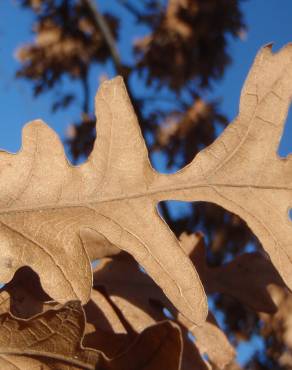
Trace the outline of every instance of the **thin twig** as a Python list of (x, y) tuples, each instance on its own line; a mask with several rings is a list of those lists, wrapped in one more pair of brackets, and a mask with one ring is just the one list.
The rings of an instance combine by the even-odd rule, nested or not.
[(115, 40), (108, 25), (103, 16), (98, 10), (94, 0), (82, 0), (83, 4), (89, 9), (98, 28), (101, 32), (106, 42), (113, 59), (117, 72), (123, 76), (124, 78), (124, 68), (121, 61), (116, 45)]

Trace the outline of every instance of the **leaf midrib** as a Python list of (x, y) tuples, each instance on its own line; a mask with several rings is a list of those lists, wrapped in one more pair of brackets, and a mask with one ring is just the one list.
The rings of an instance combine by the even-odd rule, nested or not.
[[(50, 209), (58, 209), (76, 207), (84, 207), (84, 205), (92, 205), (134, 199), (142, 198), (152, 196), (161, 195), (157, 201), (172, 200), (180, 199), (183, 197), (179, 195), (177, 197), (172, 193), (199, 188), (211, 188), (215, 187), (222, 188), (233, 188), (252, 189), (288, 191), (292, 191), (292, 186), (276, 186), (270, 185), (240, 184), (216, 183), (197, 183), (195, 184), (183, 185), (164, 188), (158, 188), (148, 191), (119, 196), (115, 196), (98, 199), (87, 198), (82, 201), (76, 201), (52, 203), (43, 204), (39, 206), (25, 207), (12, 207), (0, 209), (0, 215), (4, 214), (20, 212), (29, 212)], [(170, 192), (172, 195), (167, 196)]]

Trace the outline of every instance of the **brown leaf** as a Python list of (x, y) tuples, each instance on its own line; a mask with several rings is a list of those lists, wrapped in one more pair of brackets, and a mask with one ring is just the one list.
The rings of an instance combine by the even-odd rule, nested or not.
[(31, 370), (35, 369), (60, 370), (98, 369), (103, 370), (140, 370), (144, 365), (145, 370), (157, 370), (162, 365), (171, 370), (179, 370), (181, 359), (181, 333), (178, 326), (166, 321), (148, 328), (135, 339), (132, 344), (116, 357), (111, 359), (106, 357), (99, 351), (83, 347), (82, 342), (85, 325), (84, 314), (79, 302), (70, 302), (64, 306), (53, 309), (27, 320), (17, 319), (7, 313), (0, 315), (0, 362), (1, 368), (9, 369)]
[[(17, 77), (23, 77), (31, 80), (34, 85), (34, 91), (36, 95), (49, 89), (53, 88), (63, 75), (69, 75), (70, 77), (84, 79), (91, 64), (97, 61), (102, 62), (106, 61), (110, 56), (110, 52), (106, 42), (99, 28), (95, 26), (94, 22), (87, 6), (81, 2), (71, 4), (70, 7), (65, 7), (60, 3), (46, 2), (46, 6), (37, 5), (27, 0), (23, 5), (31, 7), (36, 14), (36, 20), (33, 30), (36, 36), (34, 41), (19, 48), (16, 54), (21, 64), (21, 66), (17, 73)], [(118, 28), (118, 19), (112, 15), (104, 14), (104, 18), (107, 23), (114, 38), (117, 38)]]
[[(10, 362), (15, 360), (14, 356), (21, 357), (21, 361), (16, 361), (20, 364), (20, 369), (31, 369), (39, 364), (39, 369), (41, 364), (47, 364), (49, 369), (55, 369), (55, 362), (63, 364), (65, 370), (67, 365), (69, 369), (95, 369), (95, 365), (100, 360), (101, 354), (94, 350), (86, 349), (81, 346), (85, 322), (84, 321), (84, 315), (79, 302), (71, 302), (60, 308), (49, 310), (44, 313), (34, 317), (29, 320), (16, 319), (8, 313), (0, 315), (0, 352), (1, 360), (9, 365)], [(31, 364), (28, 358), (32, 358)]]
[(97, 290), (92, 290), (91, 299), (84, 308), (86, 316), (86, 324), (84, 342), (83, 340), (84, 346), (94, 348), (103, 352), (107, 357), (112, 358), (119, 354), (128, 347), (132, 340), (134, 338), (128, 335), (127, 331), (114, 308), (101, 292)]
[[(94, 283), (97, 286), (103, 286), (112, 301), (119, 309), (127, 321), (135, 331), (140, 332), (154, 323), (166, 319), (161, 309), (165, 306), (173, 315), (177, 317), (176, 321), (181, 325), (184, 335), (184, 341), (183, 370), (187, 370), (192, 362), (196, 364), (197, 368), (207, 369), (207, 365), (200, 357), (198, 350), (202, 355), (207, 353), (210, 360), (214, 363), (221, 369), (232, 360), (235, 354), (234, 350), (228, 341), (225, 335), (218, 327), (216, 322), (211, 313), (208, 316), (208, 321), (204, 323), (200, 328), (177, 312), (171, 304), (166, 298), (160, 288), (156, 286), (149, 276), (142, 272), (136, 262), (129, 256), (124, 254), (111, 259), (104, 259), (96, 268), (94, 275)], [(187, 335), (189, 330), (196, 339), (195, 344), (190, 341)]]
[[(194, 322), (201, 322), (205, 319), (207, 304), (202, 285), (191, 263), (181, 249), (177, 240), (159, 216), (156, 209), (156, 193), (151, 190), (153, 181), (158, 175), (151, 167), (148, 159), (146, 147), (122, 81), (119, 77), (111, 82), (105, 82), (99, 91), (96, 102), (98, 123), (96, 144), (88, 162), (79, 167), (71, 167), (65, 158), (61, 144), (53, 132), (38, 120), (25, 127), (23, 135), (23, 150), (17, 155), (2, 153), (1, 160), (2, 177), (3, 181), (0, 185), (2, 206), (0, 217), (1, 245), (3, 249), (1, 262), (0, 281), (7, 281), (20, 266), (28, 265), (39, 274), (45, 291), (54, 299), (61, 302), (69, 299), (78, 298), (83, 302), (89, 301), (91, 285), (91, 272), (90, 263), (85, 248), (86, 240), (81, 241), (80, 230), (88, 229), (104, 236), (110, 243), (128, 251), (136, 258), (163, 288), (169, 297), (185, 315), (190, 317)], [(199, 308), (193, 311), (192, 303)]]
[(129, 255), (124, 255), (120, 258), (108, 259), (103, 259), (101, 263), (97, 266), (94, 272), (94, 287), (103, 286), (113, 302), (121, 311), (123, 315), (135, 331), (140, 332), (157, 321), (161, 321), (164, 317), (154, 304), (150, 303), (156, 301), (160, 302), (165, 307), (171, 305), (159, 287), (157, 287), (149, 277), (149, 276), (141, 272), (137, 263)]
[[(212, 79), (222, 76), (224, 70), (230, 61), (230, 55), (226, 52), (227, 36), (230, 32), (234, 37), (243, 29), (242, 14), (238, 3), (234, 1), (216, 0), (209, 1), (191, 0), (169, 0), (159, 15), (154, 11), (155, 7), (149, 3), (149, 12), (154, 15), (148, 21), (152, 33), (143, 37), (135, 43), (139, 63), (138, 67), (144, 69), (148, 85), (158, 80), (159, 86), (168, 85), (171, 89), (179, 90), (194, 80), (204, 87), (209, 86)], [(212, 23), (212, 33), (208, 31)], [(222, 17), (222, 8), (224, 8), (224, 12)]]
[[(109, 361), (105, 369), (110, 370), (159, 370), (163, 369), (172, 370), (180, 370), (182, 345), (181, 331), (177, 325), (168, 321), (165, 321), (144, 330), (137, 338), (133, 345), (128, 348), (126, 352)], [(98, 369), (103, 370), (102, 365)]]
[(86, 314), (87, 322), (91, 325), (97, 327), (102, 330), (106, 330), (113, 329), (115, 333), (121, 333), (126, 334), (126, 331), (117, 314), (113, 308), (110, 304), (106, 299), (104, 295), (97, 290), (92, 290), (91, 299), (84, 308)]
[(291, 319), (292, 301), (292, 293), (283, 287), (273, 286), (269, 287), (269, 291), (277, 307), (277, 312), (273, 315), (269, 315), (264, 313), (260, 314), (261, 322), (262, 324), (260, 334), (265, 338), (274, 343), (274, 345), (268, 348), (270, 358), (278, 362), (284, 368), (290, 369), (292, 362), (292, 323)]
[(209, 312), (207, 319), (203, 326), (199, 326), (191, 325), (191, 323), (185, 319), (182, 315), (178, 313), (178, 322), (185, 326), (195, 337), (195, 345), (199, 350), (199, 351), (202, 356), (207, 354), (209, 360), (204, 362), (209, 366), (211, 364), (215, 364), (219, 370), (223, 369), (234, 359), (236, 354), (235, 350), (229, 341), (225, 334), (219, 327), (213, 314)]
[(23, 150), (16, 155), (2, 153), (0, 159), (1, 181), (0, 185), (1, 281), (8, 282), (19, 267), (29, 265), (39, 274), (45, 291), (55, 300), (64, 301), (75, 297), (86, 303), (90, 297), (91, 273), (89, 260), (80, 236), (80, 230), (88, 228), (101, 234), (112, 244), (132, 254), (164, 291), (168, 297), (184, 315), (197, 324), (204, 322), (207, 312), (207, 303), (203, 287), (195, 270), (175, 237), (157, 213), (156, 206), (159, 201), (174, 199), (186, 201), (205, 201), (217, 203), (245, 220), (261, 242), (287, 285), (292, 287), (291, 251), (292, 239), (292, 225), (288, 217), (288, 210), (291, 205), (292, 158), (280, 159), (276, 154), (291, 96), (291, 63), (292, 46), (288, 45), (275, 55), (268, 46), (259, 52), (242, 92), (239, 116), (211, 146), (201, 152), (190, 165), (173, 175), (161, 175), (155, 172), (150, 165), (145, 144), (124, 86), (120, 78), (102, 84), (96, 98), (97, 139), (92, 153), (87, 163), (75, 168), (68, 165), (61, 145), (54, 133), (38, 120), (30, 124), (23, 131)]
[(184, 339), (183, 346), (183, 352), (181, 369), (180, 370), (212, 370), (212, 368), (208, 361), (206, 361), (202, 358), (199, 350), (195, 344), (194, 346), (194, 342), (188, 338), (187, 337), (188, 333), (184, 329), (183, 331), (183, 335)]
[[(69, 364), (55, 360), (46, 359), (45, 363), (41, 360), (36, 357), (36, 358), (24, 356), (14, 355), (0, 355), (0, 368), (7, 370), (85, 370), (86, 368)], [(91, 367), (90, 369), (95, 369)]]
[(277, 151), (290, 103), (292, 80), (291, 67), (292, 45), (289, 44), (277, 53), (272, 53), (270, 46), (264, 48), (259, 52), (246, 80), (241, 96), (239, 115), (213, 144), (199, 153), (191, 164), (176, 174), (169, 176), (161, 177), (157, 188), (173, 188), (173, 192), (163, 199), (175, 199), (187, 201), (192, 201), (196, 200), (213, 202), (240, 216), (249, 226), (258, 238), (287, 285), (292, 286), (291, 252), (292, 238), (292, 225), (288, 215), (288, 210), (292, 203), (292, 158), (279, 158)]
[(207, 293), (221, 293), (230, 295), (257, 312), (264, 312), (271, 313), (275, 312), (277, 308), (274, 303), (268, 289), (271, 284), (284, 287), (285, 285), (279, 274), (270, 261), (264, 254), (258, 252), (248, 253), (238, 256), (234, 260), (219, 267), (211, 268), (206, 263), (205, 247), (203, 235), (199, 233), (188, 235), (184, 232), (180, 238), (181, 244), (184, 250), (190, 257), (199, 273), (205, 289)]
[[(127, 352), (136, 340), (137, 335), (133, 336), (128, 334), (119, 317), (111, 305), (99, 291), (93, 289), (91, 299), (84, 308), (86, 315), (87, 322), (85, 324), (85, 337), (82, 342), (83, 334), (80, 339), (85, 347), (93, 348), (104, 353), (107, 357), (107, 363), (122, 353)], [(25, 267), (17, 271), (12, 281), (7, 284), (2, 290), (0, 296), (1, 301), (0, 310), (1, 314), (7, 314), (10, 310), (20, 318), (28, 318), (43, 311), (47, 311), (55, 307), (54, 313), (59, 315), (58, 307), (55, 302), (46, 302), (49, 297), (44, 293), (40, 284), (38, 276), (30, 269)], [(41, 365), (47, 364), (49, 369), (73, 369), (73, 365), (67, 365), (46, 358), (40, 361), (32, 359), (28, 363), (25, 357), (22, 361), (12, 356), (8, 357), (4, 355), (0, 360), (6, 364), (8, 362), (22, 369), (25, 368), (32, 369), (34, 365), (38, 370)], [(162, 334), (164, 329), (158, 329), (154, 326), (153, 331), (153, 335)], [(147, 362), (150, 351), (148, 344), (146, 355)], [(81, 333), (84, 326), (81, 320), (79, 323)], [(172, 349), (175, 351), (180, 351), (180, 342), (178, 347)], [(77, 307), (81, 316), (83, 316), (81, 307)], [(27, 326), (33, 329), (34, 325), (30, 325), (31, 321), (29, 321)], [(46, 316), (42, 315), (41, 320), (46, 320)], [(23, 332), (23, 338), (27, 335)], [(20, 325), (24, 321), (19, 321)], [(135, 344), (136, 348), (140, 344)], [(115, 359), (115, 364), (119, 362)], [(150, 349), (154, 345), (151, 344)], [(153, 354), (154, 358), (157, 355)]]

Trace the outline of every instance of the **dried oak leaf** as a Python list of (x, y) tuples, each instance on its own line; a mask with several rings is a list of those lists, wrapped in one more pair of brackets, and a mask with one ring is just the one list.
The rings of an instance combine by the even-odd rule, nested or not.
[(178, 241), (158, 214), (156, 207), (158, 202), (173, 199), (185, 201), (205, 201), (217, 203), (245, 220), (261, 242), (287, 285), (292, 288), (291, 250), (292, 240), (292, 226), (287, 212), (292, 203), (292, 158), (280, 159), (276, 152), (289, 106), (292, 89), (292, 46), (288, 45), (275, 55), (268, 46), (259, 52), (242, 91), (239, 116), (212, 145), (200, 152), (187, 167), (173, 175), (162, 175), (154, 171), (150, 165), (145, 144), (135, 115), (121, 78), (104, 82), (98, 92), (96, 101), (97, 139), (88, 161), (80, 167), (73, 167), (69, 165), (60, 142), (54, 133), (40, 121), (35, 121), (26, 126), (23, 133), (23, 150), (16, 155), (3, 152), (0, 156), (1, 179), (0, 184), (0, 281), (8, 282), (19, 267), (27, 264), (39, 274), (45, 291), (56, 301), (65, 301), (78, 298), (85, 303), (89, 300), (92, 280), (90, 262), (80, 234), (80, 229), (90, 229), (102, 235), (112, 244), (132, 254), (181, 312), (193, 322), (200, 324), (204, 321), (207, 313), (207, 302), (201, 282), (191, 262), (182, 250)]
[[(16, 362), (19, 369), (31, 369), (39, 364), (39, 369), (41, 364), (53, 365), (47, 367), (50, 369), (55, 369), (55, 363), (63, 364), (64, 367), (70, 364), (67, 369), (95, 369), (95, 365), (99, 362), (102, 355), (95, 350), (82, 348), (81, 343), (85, 324), (84, 315), (80, 303), (72, 301), (60, 308), (53, 309), (27, 320), (18, 319), (14, 317), (9, 313), (0, 314), (0, 356), (1, 360), (5, 365), (3, 368), (14, 362), (14, 357), (16, 356)], [(21, 361), (17, 361), (17, 359), (21, 356)], [(31, 358), (31, 364), (29, 358)], [(23, 360), (24, 366), (22, 365)]]
[[(216, 321), (210, 312), (207, 320), (201, 327), (195, 326), (192, 322), (181, 315), (165, 297), (160, 288), (156, 286), (149, 276), (141, 271), (138, 265), (132, 257), (126, 254), (122, 254), (112, 259), (106, 257), (96, 268), (94, 274), (94, 286), (98, 287), (103, 286), (112, 302), (118, 308), (125, 319), (136, 332), (140, 332), (149, 326), (166, 318), (163, 312), (163, 308), (167, 308), (175, 318), (174, 320), (180, 325), (183, 333), (184, 347), (182, 365), (182, 370), (187, 370), (196, 364), (196, 369), (208, 369), (208, 364), (199, 355), (207, 354), (211, 363), (215, 363), (219, 369), (223, 369), (227, 364), (231, 362), (235, 355), (235, 351), (224, 334), (217, 325)], [(189, 331), (196, 339), (195, 343), (191, 342), (187, 335)], [(85, 336), (85, 343), (87, 343), (87, 336)]]
[(98, 237), (102, 235), (111, 243), (133, 254), (181, 311), (195, 322), (202, 323), (206, 317), (207, 304), (202, 285), (191, 263), (182, 250), (177, 240), (163, 220), (159, 217), (156, 206), (158, 200), (152, 184), (159, 175), (151, 168), (148, 158), (147, 150), (134, 113), (121, 78), (117, 78), (111, 82), (105, 82), (100, 89), (96, 99), (97, 117), (97, 141), (88, 162), (79, 167), (73, 167), (69, 165), (60, 142), (56, 135), (42, 121), (35, 121), (24, 127), (22, 151), (18, 154), (1, 153), (0, 158), (1, 179), (0, 188), (0, 249), (1, 253), (0, 268), (0, 281), (7, 282), (19, 267), (27, 264), (40, 275), (43, 288), (54, 300), (61, 302), (79, 298), (84, 304), (90, 297), (92, 279), (91, 268), (86, 247), (86, 240), (81, 240), (81, 230), (88, 229)]
[(1, 368), (27, 370), (38, 369), (55, 370), (77, 370), (81, 369), (102, 370), (137, 370), (143, 368), (150, 370), (159, 370), (162, 363), (167, 369), (174, 370), (179, 369), (181, 360), (181, 336), (180, 329), (174, 324), (166, 321), (157, 325), (152, 326), (139, 335), (135, 341), (122, 353), (110, 360), (99, 351), (83, 347), (82, 343), (85, 325), (85, 318), (80, 302), (72, 301), (61, 307), (53, 309), (27, 320), (18, 319), (7, 313), (0, 315), (0, 362)]
[(269, 288), (272, 284), (283, 288), (285, 285), (279, 274), (270, 261), (263, 253), (256, 252), (250, 253), (246, 253), (235, 258), (230, 262), (218, 267), (209, 267), (206, 261), (206, 253), (204, 239), (202, 233), (190, 234), (183, 233), (180, 237), (181, 244), (185, 252), (189, 255), (197, 270), (202, 281), (207, 294), (220, 293), (226, 294), (233, 297), (253, 310), (257, 312), (261, 312), (272, 313), (276, 312), (277, 308), (269, 292)]
[(249, 226), (258, 238), (287, 285), (292, 288), (292, 271), (291, 267), (292, 249), (292, 224), (289, 218), (288, 211), (292, 204), (292, 160), (291, 155), (287, 158), (279, 158), (277, 151), (291, 99), (292, 89), (292, 43), (276, 53), (272, 53), (271, 46), (264, 47), (258, 54), (246, 80), (241, 95), (239, 115), (224, 131), (216, 141), (197, 155), (192, 163), (174, 175), (160, 177), (156, 185), (156, 189), (168, 188), (168, 199), (191, 201), (197, 200), (213, 202), (240, 216)]
[(163, 369), (174, 370), (180, 370), (181, 366), (182, 346), (182, 341), (180, 328), (175, 324), (169, 321), (165, 321), (147, 328), (141, 333), (130, 347), (123, 353), (111, 360), (107, 360), (103, 366), (103, 364), (96, 370), (138, 370), (142, 369), (149, 370), (159, 370)]

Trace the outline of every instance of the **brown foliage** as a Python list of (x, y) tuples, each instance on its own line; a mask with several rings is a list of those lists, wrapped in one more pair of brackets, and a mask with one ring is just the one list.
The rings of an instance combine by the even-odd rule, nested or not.
[[(153, 82), (153, 77), (158, 78), (160, 85), (166, 84), (178, 91), (190, 80), (194, 80), (203, 86), (208, 86), (212, 78), (220, 78), (226, 66), (230, 61), (229, 55), (224, 51), (226, 44), (226, 31), (234, 36), (242, 31), (243, 25), (237, 3), (231, 0), (207, 0), (203, 2), (196, 0), (169, 0), (166, 11), (158, 15), (153, 33), (136, 42), (136, 50), (139, 56), (139, 68), (147, 68), (148, 77), (148, 83)], [(206, 31), (212, 23), (212, 32)], [(225, 16), (220, 16), (224, 10)]]
[[(18, 72), (18, 77), (24, 77), (33, 81), (35, 94), (39, 94), (45, 90), (53, 87), (60, 79), (62, 75), (67, 74), (72, 78), (79, 78), (86, 81), (89, 64), (97, 61), (104, 62), (110, 55), (108, 47), (101, 33), (96, 27), (91, 14), (85, 6), (81, 2), (77, 2), (74, 6), (70, 6), (68, 2), (64, 2), (57, 6), (50, 1), (25, 1), (24, 5), (33, 7), (36, 11), (40, 12), (43, 6), (47, 11), (46, 16), (40, 16), (34, 30), (37, 35), (35, 42), (32, 44), (25, 45), (18, 49), (17, 56), (22, 65)], [(118, 23), (117, 19), (110, 15), (105, 16), (109, 24), (114, 35), (117, 36), (118, 28)]]
[[(146, 146), (121, 77), (103, 83), (96, 96), (97, 139), (88, 161), (79, 167), (70, 166), (56, 134), (40, 121), (31, 122), (24, 129), (22, 151), (15, 155), (4, 152), (0, 155), (1, 175), (0, 187), (1, 255), (0, 280), (8, 283), (0, 292), (0, 360), (3, 368), (38, 369), (110, 369), (114, 370), (159, 369), (233, 369), (238, 367), (234, 360), (234, 350), (207, 307), (205, 292), (220, 292), (239, 301), (253, 310), (262, 312), (265, 335), (274, 335), (287, 347), (291, 347), (289, 312), (290, 297), (284, 285), (292, 286), (290, 251), (292, 226), (287, 214), (292, 198), (292, 158), (280, 159), (276, 153), (291, 97), (291, 59), (292, 48), (290, 44), (274, 55), (268, 46), (259, 52), (242, 91), (239, 115), (212, 145), (201, 151), (187, 167), (172, 175), (161, 175), (150, 166)], [(256, 253), (240, 256), (222, 267), (209, 267), (206, 261), (202, 235), (182, 235), (180, 242), (163, 221), (156, 210), (157, 202), (169, 199), (212, 201), (237, 214), (248, 223), (260, 241), (267, 254)], [(101, 259), (94, 273), (94, 291), (91, 290), (92, 278), (90, 262), (97, 258)], [(280, 310), (265, 324), (266, 315), (275, 311), (277, 305)], [(279, 361), (286, 364), (290, 360), (288, 354)], [(165, 308), (171, 313), (171, 319), (166, 321)], [(187, 337), (190, 332), (196, 338), (195, 342)], [(147, 276), (140, 268), (137, 262), (146, 270)], [(37, 274), (24, 266), (30, 266)]]
[[(154, 86), (161, 86), (161, 81), (149, 72), (165, 61), (167, 66), (173, 65), (174, 72), (168, 68), (164, 70), (171, 73), (169, 86), (178, 84), (183, 71), (174, 64), (169, 63), (170, 57), (165, 51), (162, 43), (156, 55), (157, 60), (146, 62), (140, 58), (131, 62), (125, 62), (122, 47), (120, 56), (115, 45), (116, 33), (106, 15), (102, 14), (94, 5), (97, 1), (87, 0), (45, 0), (31, 1), (18, 0), (24, 5), (32, 9), (35, 15), (35, 25), (36, 41), (38, 37), (38, 28), (47, 19), (56, 23), (64, 35), (69, 35), (70, 40), (75, 41), (74, 29), (83, 41), (88, 37), (79, 26), (79, 18), (84, 17), (94, 25), (96, 34), (101, 35), (103, 42), (98, 44), (101, 52), (105, 41), (108, 47), (107, 52), (118, 73), (123, 75), (143, 132), (154, 144), (150, 151), (150, 157), (154, 150), (165, 152), (168, 166), (183, 166), (190, 162), (200, 149), (212, 143), (215, 137), (215, 127), (218, 123), (226, 125), (227, 121), (220, 111), (218, 104), (202, 100), (203, 89), (192, 81), (185, 80), (185, 85), (180, 88), (181, 93), (176, 92), (171, 106), (166, 107), (164, 93), (157, 92), (154, 96), (138, 97), (128, 80), (140, 70), (140, 62), (144, 63), (143, 68), (153, 80)], [(209, 72), (208, 86), (211, 87), (211, 80), (222, 74), (231, 58), (227, 47), (229, 35), (238, 37), (244, 25), (243, 17), (240, 10), (240, 1), (181, 2), (173, 1), (165, 8), (160, 1), (148, 0), (139, 3), (116, 0), (135, 17), (138, 26), (146, 24), (154, 35), (166, 17), (170, 16), (172, 21), (168, 28), (169, 34), (177, 34), (177, 24), (184, 24), (192, 30), (193, 36), (184, 41), (177, 38), (176, 44), (179, 49), (181, 40), (186, 58), (183, 63), (188, 63), (190, 73), (197, 81), (205, 79)], [(193, 207), (192, 217), (184, 218), (175, 223), (164, 204), (163, 209), (163, 216), (177, 236), (186, 230), (190, 232), (203, 228), (207, 234), (216, 264), (224, 259), (225, 251), (233, 253), (242, 250), (248, 242), (254, 240), (246, 225), (237, 217), (231, 216), (209, 204), (196, 203)], [(82, 58), (84, 75), (75, 78), (82, 83), (82, 97), (81, 118), (71, 124), (70, 135), (66, 140), (74, 161), (88, 156), (93, 147), (95, 136), (95, 119), (90, 110), (90, 95), (89, 72), (93, 65), (102, 62), (93, 55), (91, 58)], [(37, 92), (52, 88), (55, 84), (47, 83), (53, 75), (50, 64), (44, 70), (44, 74), (38, 76), (38, 65), (34, 68), (33, 60), (28, 60), (19, 68), (19, 75), (32, 81)], [(183, 129), (177, 128), (178, 135), (168, 135), (167, 141), (159, 141), (161, 123), (172, 121), (174, 116), (178, 126), (182, 123)], [(78, 103), (72, 90), (58, 97), (52, 104), (53, 109), (66, 108), (73, 102)], [(63, 55), (62, 59), (54, 60), (54, 68), (61, 73), (68, 73), (62, 64), (70, 62), (70, 56)], [(24, 48), (33, 49), (39, 47), (35, 40)], [(197, 49), (202, 56), (200, 60), (191, 52)], [(114, 17), (120, 16), (119, 12), (113, 7)], [(31, 66), (32, 75), (28, 75), (25, 70)], [(132, 44), (132, 34), (128, 34), (128, 43)], [(88, 51), (84, 50), (79, 56), (88, 55)], [(215, 71), (218, 65), (221, 71), (219, 75)], [(204, 112), (196, 107), (205, 106)], [(194, 35), (199, 35), (199, 39), (193, 40)], [(142, 84), (145, 78), (142, 72), (141, 77)], [(121, 22), (129, 22), (123, 19), (121, 14)], [(209, 27), (211, 18), (213, 27)], [(78, 37), (75, 45), (79, 45)], [(190, 20), (186, 14), (191, 14)], [(92, 50), (90, 44), (87, 50)], [(41, 59), (40, 63), (47, 63)], [(55, 80), (60, 83), (60, 78)], [(214, 58), (215, 53), (218, 57)]]

